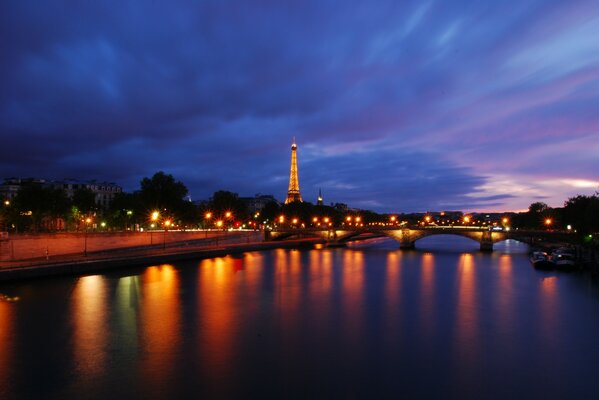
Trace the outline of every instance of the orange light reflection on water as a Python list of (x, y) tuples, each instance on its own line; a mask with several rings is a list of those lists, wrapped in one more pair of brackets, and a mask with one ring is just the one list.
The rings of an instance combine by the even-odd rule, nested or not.
[(0, 394), (4, 392), (9, 392), (12, 385), (12, 369), (11, 367), (13, 354), (12, 353), (12, 337), (14, 318), (14, 310), (15, 304), (0, 301), (0, 387)]
[(513, 272), (512, 257), (506, 254), (499, 257), (498, 273), (497, 308), (496, 314), (498, 321), (498, 325), (502, 330), (510, 332), (514, 328), (513, 323), (514, 312), (513, 307), (514, 296), (513, 295), (514, 286), (513, 279)]
[(435, 270), (434, 255), (431, 253), (426, 253), (422, 255), (420, 286), (420, 295), (421, 313), (420, 317), (421, 327), (423, 335), (429, 337), (433, 335), (435, 326), (435, 285), (434, 278)]
[(167, 386), (175, 369), (174, 361), (178, 350), (178, 339), (180, 335), (180, 308), (178, 275), (173, 265), (165, 264), (165, 265), (149, 267), (141, 277), (144, 290), (141, 296), (141, 320), (143, 324), (141, 328), (142, 344), (147, 347), (146, 353), (147, 357), (143, 360), (142, 369), (146, 381), (151, 387), (151, 392), (158, 393), (167, 393), (169, 389)]
[(545, 276), (540, 282), (539, 302), (540, 312), (540, 323), (542, 340), (548, 343), (555, 343), (555, 339), (560, 332), (556, 315), (559, 314), (558, 310), (559, 306), (557, 285), (559, 279), (555, 276)]
[(105, 278), (99, 275), (79, 277), (71, 298), (71, 304), (74, 328), (74, 338), (73, 349), (78, 371), (83, 380), (93, 380), (103, 373), (106, 363), (107, 324), (108, 324), (106, 312), (108, 308), (106, 301), (107, 286)]
[(343, 328), (351, 346), (360, 346), (365, 308), (364, 303), (364, 272), (365, 265), (363, 252), (358, 250), (345, 250), (343, 256), (342, 282), (343, 292)]
[(476, 267), (472, 253), (461, 254), (458, 270), (458, 297), (456, 313), (456, 322), (457, 356), (460, 364), (472, 366), (475, 362), (478, 355), (479, 346), (478, 327), (479, 322), (476, 285)]
[(401, 262), (401, 252), (398, 251), (394, 252), (389, 252), (387, 256), (385, 283), (385, 300), (386, 314), (390, 317), (385, 319), (385, 330), (387, 333), (386, 337), (390, 346), (395, 346), (399, 341), (398, 337), (402, 333), (400, 322), (402, 288), (401, 273), (402, 269)]
[(198, 270), (198, 293), (199, 325), (197, 341), (199, 348), (198, 358), (201, 360), (210, 383), (219, 387), (225, 387), (234, 361), (235, 351), (234, 342), (238, 330), (236, 320), (240, 316), (239, 312), (243, 310), (242, 306), (238, 307), (237, 301), (238, 295), (235, 290), (234, 280), (235, 276), (234, 261), (231, 257), (201, 260)]

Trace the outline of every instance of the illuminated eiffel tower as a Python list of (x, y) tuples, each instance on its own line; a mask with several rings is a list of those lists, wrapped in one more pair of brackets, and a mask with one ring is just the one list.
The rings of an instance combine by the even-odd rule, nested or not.
[(295, 136), (291, 148), (292, 151), (291, 156), (291, 163), (289, 185), (288, 191), (285, 203), (286, 204), (296, 201), (302, 202), (299, 185), (298, 174), (297, 162), (297, 158), (296, 154), (297, 146), (295, 142)]

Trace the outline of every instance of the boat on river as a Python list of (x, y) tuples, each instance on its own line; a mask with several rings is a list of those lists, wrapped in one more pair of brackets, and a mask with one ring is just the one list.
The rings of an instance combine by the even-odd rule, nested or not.
[(576, 267), (576, 260), (574, 254), (568, 249), (563, 248), (559, 248), (554, 250), (551, 255), (551, 259), (555, 265), (556, 268), (561, 270), (568, 271), (574, 270)]
[(530, 260), (534, 268), (537, 269), (551, 270), (556, 268), (555, 264), (551, 257), (545, 252), (539, 251), (535, 251), (530, 255)]

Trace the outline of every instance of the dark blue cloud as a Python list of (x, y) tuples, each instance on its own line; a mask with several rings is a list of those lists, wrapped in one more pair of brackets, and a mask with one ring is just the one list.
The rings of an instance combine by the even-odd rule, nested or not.
[(599, 98), (599, 11), (596, 1), (530, 1), (507, 5), (490, 2), (354, 2), (340, 7), (339, 2), (326, 1), (286, 4), (279, 2), (208, 1), (142, 2), (137, 1), (85, 3), (8, 1), (0, 15), (0, 50), (4, 57), (0, 69), (0, 170), (4, 175), (93, 178), (119, 181), (129, 190), (136, 188), (140, 179), (162, 169), (185, 181), (196, 199), (223, 188), (249, 195), (259, 192), (284, 197), (287, 185), (290, 141), (296, 135), (300, 145), (300, 178), (305, 197), (312, 200), (321, 186), (328, 200), (359, 207), (399, 211), (458, 208), (477, 210), (526, 208), (539, 195), (558, 205), (567, 197), (597, 184), (599, 119), (595, 106)]

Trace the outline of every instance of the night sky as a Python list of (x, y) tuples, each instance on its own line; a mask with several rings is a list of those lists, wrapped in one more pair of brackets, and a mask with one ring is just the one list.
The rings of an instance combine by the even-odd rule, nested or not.
[(379, 211), (423, 211), (432, 210), (497, 211), (526, 209), (531, 202), (542, 201), (556, 207), (575, 194), (593, 194), (599, 187), (599, 2), (593, 1), (311, 1), (80, 1), (72, 2), (7, 0), (0, 7), (0, 176), (95, 179), (116, 182), (128, 190), (138, 189), (140, 179), (162, 170), (187, 184), (192, 200), (206, 199), (217, 189), (231, 190), (248, 197), (260, 192), (284, 199), (289, 178), (290, 146), (295, 135), (298, 145), (299, 181), (304, 200), (315, 202), (320, 187), (326, 201)]

